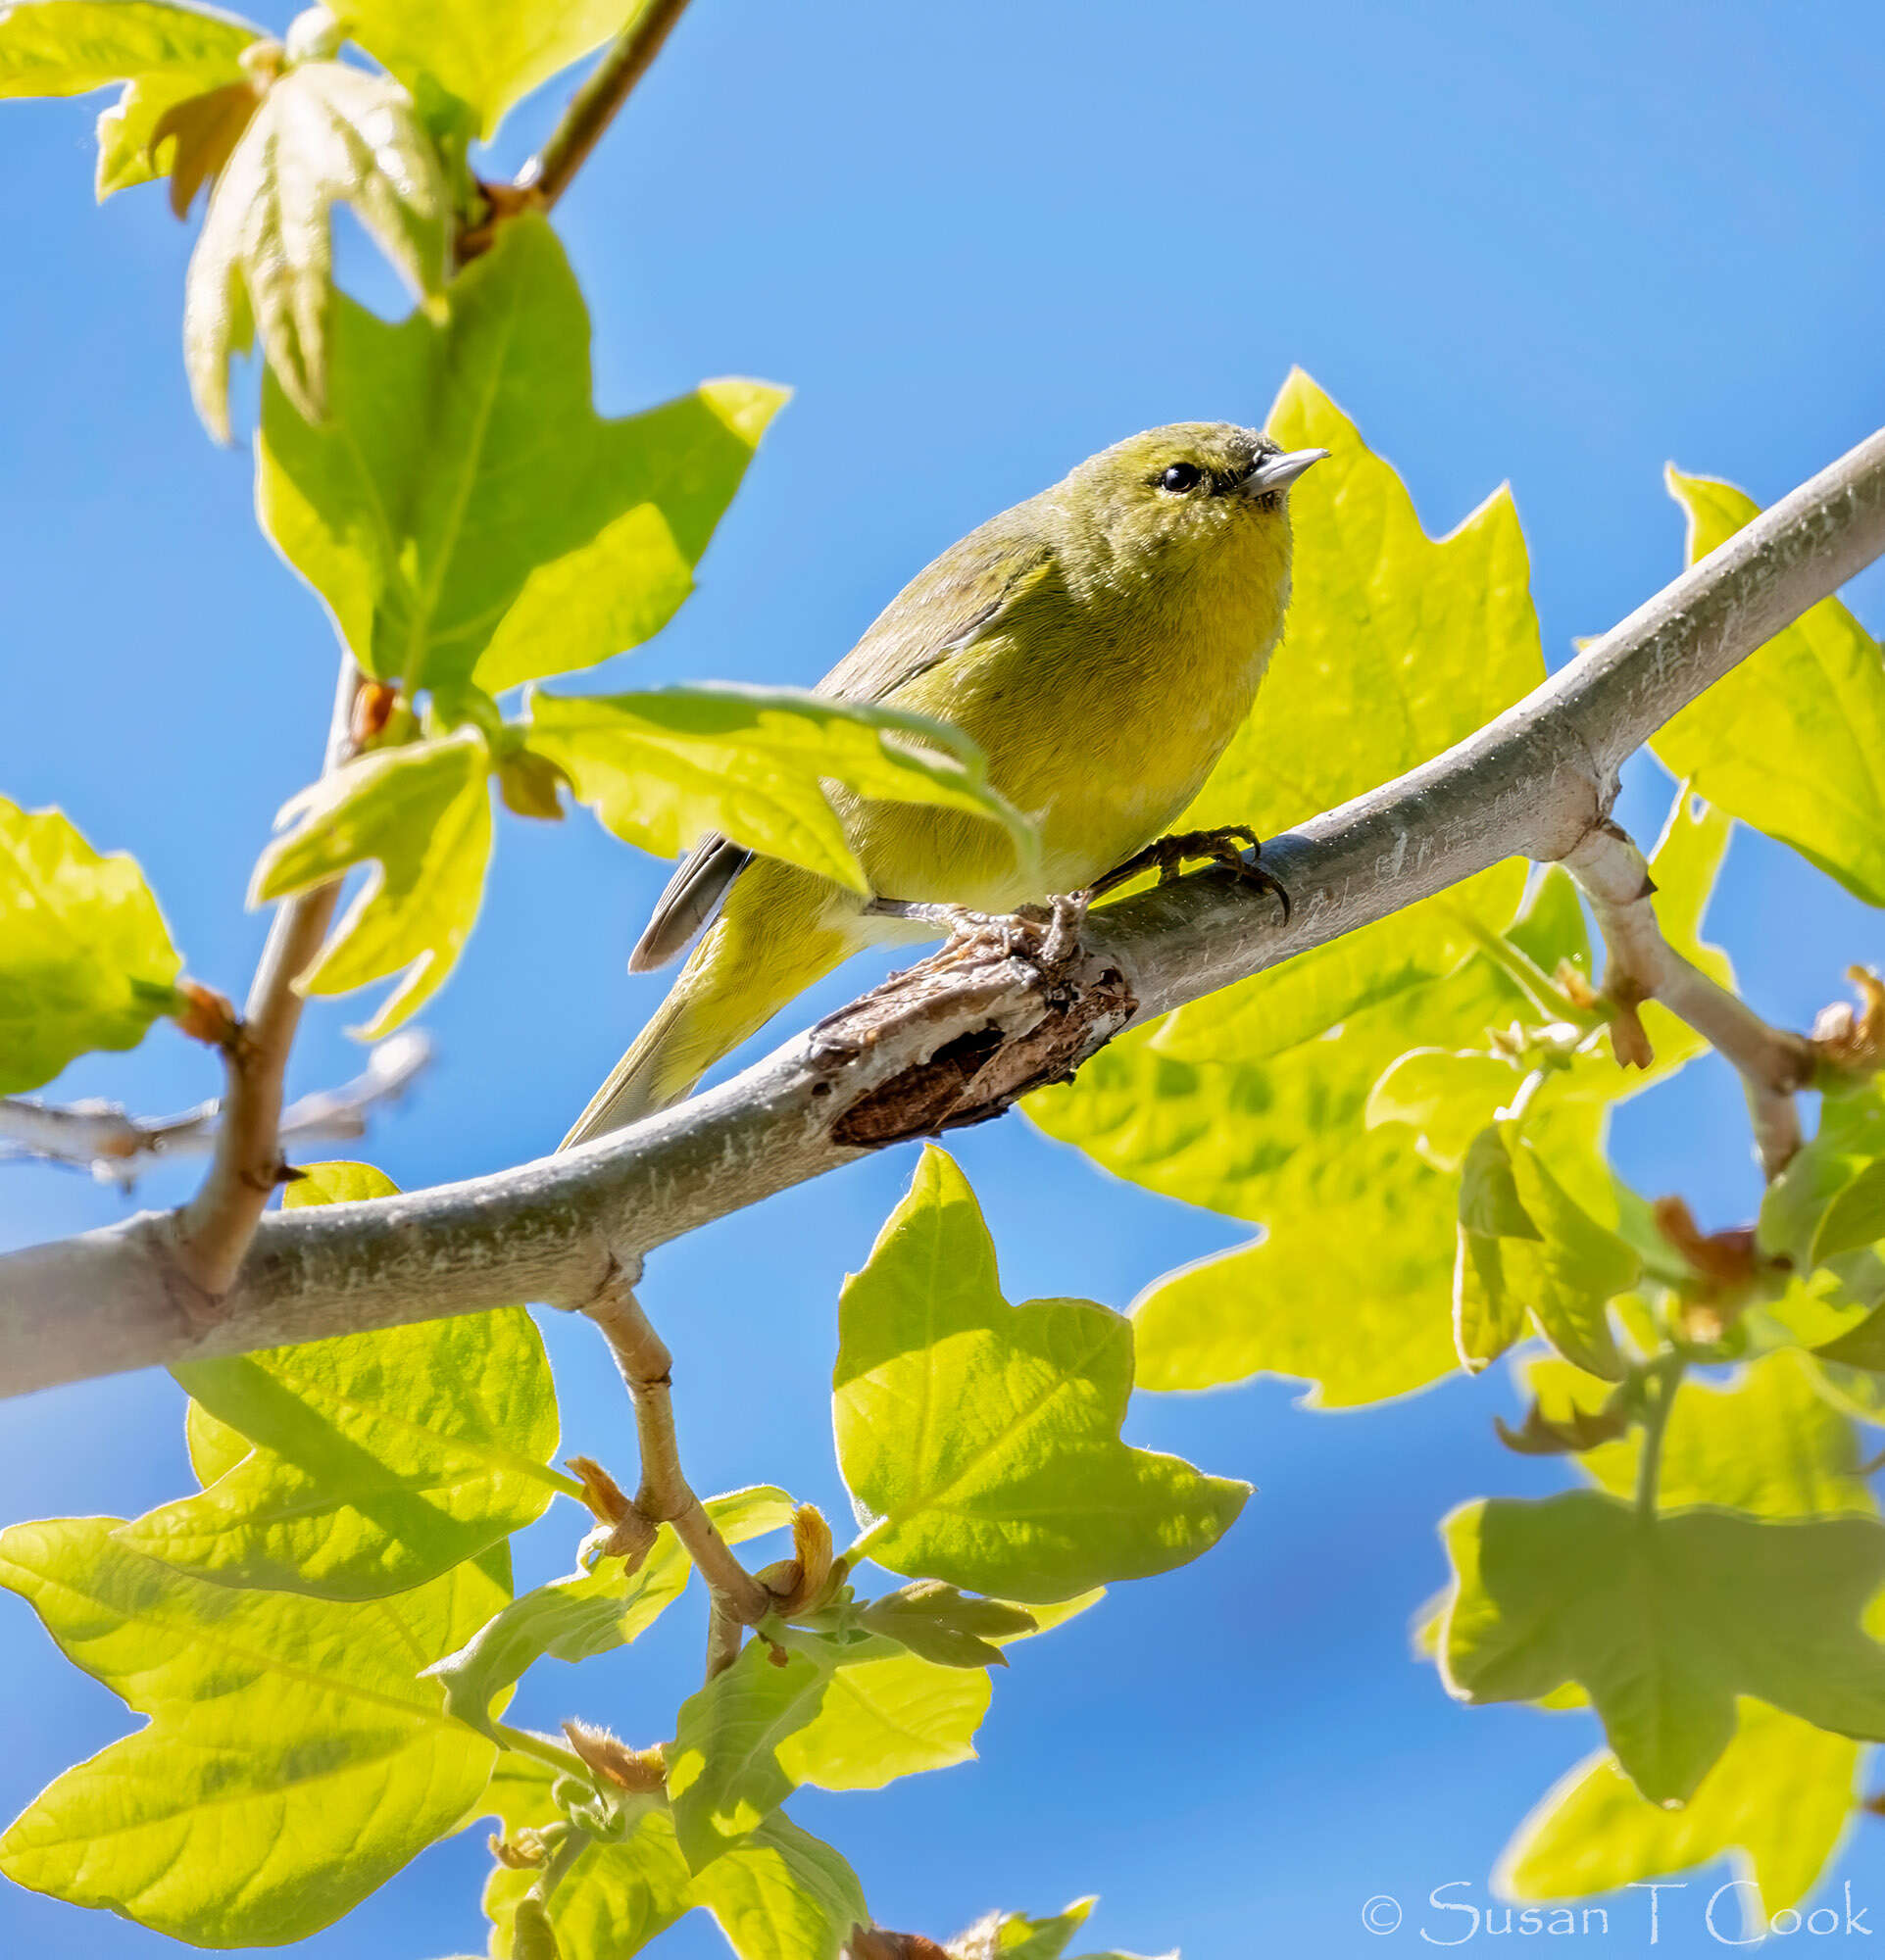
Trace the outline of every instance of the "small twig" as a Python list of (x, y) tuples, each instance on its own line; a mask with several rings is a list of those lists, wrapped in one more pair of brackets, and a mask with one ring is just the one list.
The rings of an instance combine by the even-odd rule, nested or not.
[(1589, 900), (1608, 951), (1604, 994), (1627, 1016), (1638, 1002), (1653, 999), (1708, 1040), (1739, 1072), (1751, 1114), (1759, 1159), (1768, 1180), (1778, 1175), (1802, 1145), (1802, 1134), (1796, 1093), (1812, 1079), (1815, 1054), (1806, 1038), (1770, 1026), (1742, 1000), (1705, 975), (1668, 946), (1656, 919), (1647, 861), (1625, 832), (1606, 821), (1596, 826), (1563, 859)]
[(583, 1310), (602, 1330), (634, 1404), (642, 1475), (633, 1507), (635, 1517), (647, 1525), (670, 1524), (705, 1581), (713, 1600), (706, 1675), (711, 1680), (737, 1656), (742, 1629), (767, 1617), (776, 1604), (770, 1592), (738, 1561), (688, 1484), (681, 1468), (671, 1407), (671, 1355), (647, 1319), (625, 1277), (618, 1268)]
[(545, 145), (520, 172), (515, 188), (530, 194), (537, 207), (546, 209), (557, 202), (661, 49), (689, 0), (642, 0), (642, 4), (575, 93)]
[[(0, 1098), (0, 1163), (36, 1159), (88, 1169), (97, 1180), (129, 1189), (154, 1160), (210, 1153), (219, 1132), (222, 1102), (214, 1098), (184, 1112), (160, 1118), (134, 1118), (121, 1106), (91, 1101), (58, 1107), (20, 1098)], [(369, 1112), (375, 1104), (396, 1101), (432, 1059), (431, 1042), (422, 1031), (408, 1029), (392, 1035), (372, 1050), (364, 1072), (343, 1085), (298, 1099), (282, 1115), (277, 1145), (284, 1151), (298, 1145), (351, 1141), (366, 1134)]]
[[(232, 1282), (282, 1169), (279, 1141), (284, 1073), (305, 1002), (294, 984), (313, 962), (330, 924), (342, 882), (338, 879), (281, 903), (274, 915), (249, 994), (241, 1031), (225, 1051), (225, 1096), (210, 1168), (200, 1189), (174, 1218), (174, 1250), (179, 1275), (199, 1296), (185, 1304), (193, 1320), (220, 1319), (217, 1303)], [(353, 753), (352, 716), (360, 673), (350, 655), (342, 655), (324, 760), (324, 772), (338, 768)]]

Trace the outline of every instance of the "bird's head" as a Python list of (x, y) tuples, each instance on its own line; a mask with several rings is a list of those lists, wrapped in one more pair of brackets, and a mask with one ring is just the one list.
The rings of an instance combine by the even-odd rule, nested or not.
[(1262, 430), (1222, 422), (1174, 423), (1129, 437), (1080, 464), (1058, 488), (1057, 499), (1080, 541), (1109, 561), (1113, 570), (1151, 576), (1233, 555), (1287, 558), (1289, 486), (1329, 452), (1318, 449), (1287, 451)]

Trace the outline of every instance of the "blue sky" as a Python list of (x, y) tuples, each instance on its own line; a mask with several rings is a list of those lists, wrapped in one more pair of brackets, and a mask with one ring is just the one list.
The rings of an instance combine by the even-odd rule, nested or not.
[[(1643, 4), (1263, 5), (972, 0), (945, 9), (700, 0), (560, 214), (596, 318), (598, 401), (618, 414), (727, 371), (796, 387), (675, 625), (607, 677), (816, 680), (912, 571), (970, 525), (1127, 431), (1172, 418), (1258, 418), (1292, 362), (1308, 368), (1405, 474), (1429, 530), (1447, 530), (1503, 478), (1513, 481), (1553, 663), (1672, 575), (1682, 537), (1661, 466), (1728, 475), (1767, 502), (1884, 421), (1885, 37), (1875, 5)], [(1261, 1487), (1222, 1548), (1016, 1655), (970, 1767), (797, 1809), (851, 1856), (882, 1920), (943, 1934), (995, 1904), (1044, 1911), (1097, 1889), (1096, 1940), (1148, 1952), (1378, 1954), (1464, 1928), (1417, 1902), (1447, 1881), (1483, 1882), (1511, 1827), (1595, 1737), (1589, 1717), (1456, 1708), (1407, 1653), (1406, 1619), (1442, 1578), (1434, 1522), (1468, 1495), (1553, 1488), (1489, 1435), (1511, 1393), (1498, 1377), (1344, 1417), (1294, 1411), (1288, 1383), (1136, 1404), (1128, 1434)], [(263, 932), (240, 897), (275, 808), (315, 765), (333, 669), (327, 625), (252, 526), (247, 457), (210, 447), (189, 411), (176, 345), (187, 234), (148, 190), (90, 205), (89, 107), (0, 107), (10, 281), (0, 316), (0, 794), (65, 807), (95, 843), (140, 855), (195, 973), (240, 994)], [(476, 1172), (549, 1149), (660, 992), (621, 964), (665, 873), (579, 821), (504, 829), (482, 930), (426, 1020), (442, 1060), (367, 1152), (407, 1186)], [(725, 1221), (660, 1255), (643, 1297), (674, 1350), (685, 1448), (702, 1489), (775, 1479), (842, 1516), (825, 1410), (837, 1291), (910, 1175), (906, 1149)], [(1117, 1185), (1013, 1120), (953, 1141), (989, 1212), (1010, 1298), (1078, 1293), (1121, 1307), (1159, 1272), (1242, 1236), (1230, 1223)], [(0, 1410), (0, 1517), (139, 1510), (185, 1488), (178, 1390), (153, 1374), (51, 1393)], [(1881, 922), (1759, 838), (1737, 838), (1711, 921), (1764, 1013), (1804, 1025), (1854, 958), (1885, 955)], [(64, 1662), (21, 1604), (0, 1598), (1, 1812), (126, 1727), (121, 1705)], [(1616, 1157), (1649, 1190), (1683, 1189), (1711, 1224), (1747, 1217), (1758, 1190), (1733, 1081), (1707, 1064), (1624, 1113)], [(481, 1948), (479, 1833), (436, 1850), (308, 1951), (421, 1956)], [(545, 1725), (578, 1706), (645, 1740), (693, 1684), (698, 1629), (676, 1613), (631, 1653), (525, 1688), (521, 1717)], [(206, 1056), (162, 1030), (136, 1055), (82, 1062), (57, 1088), (161, 1110), (212, 1092)], [(113, 1960), (162, 1946), (137, 1929), (0, 1889), (0, 1952)], [(569, 1446), (627, 1457), (620, 1395), (587, 1330), (551, 1324)], [(108, 1221), (118, 1198), (37, 1166), (0, 1172), (0, 1246)], [(320, 1087), (357, 1067), (346, 1003), (312, 1014), (293, 1086)], [(1664, 1899), (1660, 1951), (1716, 1952), (1700, 1920), (1717, 1874)], [(1885, 1827), (1868, 1824), (1841, 1869), (1885, 1926)], [(523, 1547), (525, 1582), (567, 1567), (574, 1516), (560, 1508)], [(552, 89), (512, 118), (492, 161), (514, 169), (555, 113)], [(1647, 842), (1668, 788), (1639, 762), (1620, 814)], [(1642, 1896), (1613, 1911), (1611, 1952), (1647, 1944)], [(1364, 1933), (1360, 1906), (1377, 1892), (1405, 1903), (1398, 1935)], [(1849, 594), (1875, 630), (1885, 625), (1885, 573)], [(688, 1924), (662, 1951), (720, 1951), (711, 1926)]]

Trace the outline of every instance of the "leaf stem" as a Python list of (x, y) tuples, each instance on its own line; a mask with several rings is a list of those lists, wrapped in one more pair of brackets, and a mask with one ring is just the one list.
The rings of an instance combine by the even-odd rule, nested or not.
[(545, 1736), (500, 1723), (494, 1725), (494, 1732), (502, 1747), (535, 1758), (565, 1773), (589, 1782), (594, 1782), (593, 1774), (575, 1753)]
[(570, 1869), (592, 1842), (591, 1834), (572, 1823), (561, 1837), (529, 1890), (539, 1901), (547, 1903)]
[(689, 0), (641, 0), (639, 7), (570, 102), (553, 132), (537, 155), (527, 162), (517, 178), (517, 189), (532, 193), (538, 206), (547, 209), (559, 199), (659, 52)]
[(1657, 1516), (1658, 1494), (1663, 1444), (1674, 1398), (1688, 1362), (1680, 1352), (1668, 1352), (1650, 1365), (1643, 1378), (1645, 1386), (1655, 1385), (1654, 1395), (1644, 1413), (1643, 1436), (1634, 1498), (1637, 1517), (1644, 1525), (1653, 1525)]

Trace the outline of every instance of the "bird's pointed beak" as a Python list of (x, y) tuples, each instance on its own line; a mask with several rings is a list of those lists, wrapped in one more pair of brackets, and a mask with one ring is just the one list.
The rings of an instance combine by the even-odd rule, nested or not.
[(1247, 475), (1243, 487), (1246, 493), (1253, 496), (1273, 494), (1285, 491), (1311, 467), (1330, 455), (1326, 449), (1311, 448), (1292, 451), (1260, 459)]

